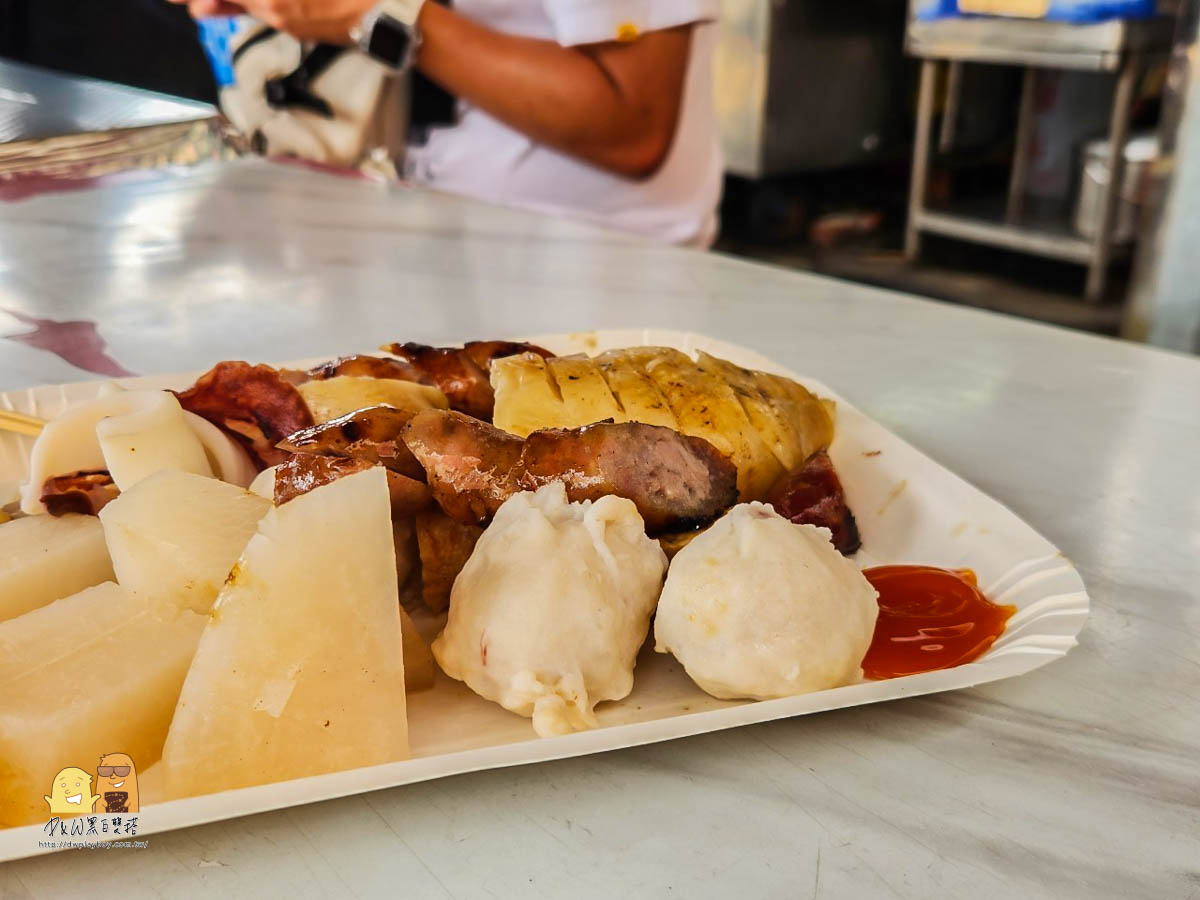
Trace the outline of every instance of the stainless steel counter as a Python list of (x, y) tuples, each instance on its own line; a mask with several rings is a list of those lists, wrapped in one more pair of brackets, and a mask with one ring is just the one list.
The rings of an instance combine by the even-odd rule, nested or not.
[(130, 87), (0, 60), (0, 179), (31, 174), (57, 176), (99, 174), (127, 169), (186, 163), (223, 154), (218, 111), (214, 106)]
[(0, 143), (56, 137), (73, 134), (155, 126), (205, 120), (216, 116), (217, 110), (210, 105), (129, 87), (67, 74), (0, 59)]
[[(1062, 661), (1024, 677), (969, 690), (783, 721), (597, 756), (458, 777), (151, 837), (146, 851), (73, 852), (0, 867), (0, 897), (193, 896), (630, 897), (1195, 897), (1200, 889), (1200, 703), (1200, 507), (1194, 473), (1200, 438), (1200, 360), (716, 255), (645, 244), (583, 227), (427, 193), (248, 161), (0, 204), (0, 306), (38, 319), (93, 322), (119, 364), (141, 373), (203, 368), (218, 358), (281, 359), (356, 350), (394, 339), (428, 341), (639, 325), (689, 328), (746, 344), (828, 384), (929, 454), (1006, 503), (1065, 550), (1084, 575), (1094, 606), (1079, 646)], [(8, 339), (32, 328), (0, 312), (0, 389), (87, 376), (50, 352)]]

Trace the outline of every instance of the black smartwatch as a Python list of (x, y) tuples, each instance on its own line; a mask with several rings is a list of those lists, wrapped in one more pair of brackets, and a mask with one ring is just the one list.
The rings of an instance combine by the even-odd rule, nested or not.
[(420, 34), (415, 24), (425, 0), (381, 0), (365, 14), (359, 24), (351, 30), (350, 36), (361, 51), (384, 66), (396, 71), (405, 71), (412, 66), (420, 43)]

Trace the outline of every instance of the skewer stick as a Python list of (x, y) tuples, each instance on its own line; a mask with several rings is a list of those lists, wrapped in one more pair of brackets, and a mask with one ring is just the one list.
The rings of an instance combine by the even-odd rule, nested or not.
[(41, 432), (46, 423), (43, 419), (33, 416), (13, 411), (0, 409), (0, 431), (8, 431), (24, 435), (35, 437)]

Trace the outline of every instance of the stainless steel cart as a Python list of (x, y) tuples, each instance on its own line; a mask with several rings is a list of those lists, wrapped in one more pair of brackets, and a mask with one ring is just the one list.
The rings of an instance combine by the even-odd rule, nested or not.
[[(1147, 57), (1169, 51), (1172, 24), (1169, 18), (1140, 22), (1118, 20), (1086, 25), (1029, 20), (979, 17), (909, 22), (906, 34), (906, 52), (922, 60), (905, 245), (905, 257), (914, 261), (920, 253), (921, 234), (926, 232), (1087, 265), (1086, 299), (1095, 303), (1102, 297), (1113, 245), (1112, 238), (1124, 168), (1124, 150), (1135, 89)], [(1091, 239), (1023, 217), (1029, 141), (1033, 132), (1034, 104), (1034, 77), (1036, 69), (1060, 69), (1117, 73), (1109, 125), (1108, 185), (1102, 202), (1099, 226)], [(941, 68), (947, 68), (946, 100), (938, 144), (943, 152), (953, 146), (962, 64), (969, 62), (1021, 66), (1025, 70), (1016, 130), (1014, 157), (1003, 212), (993, 217), (932, 209), (925, 205), (935, 98)]]

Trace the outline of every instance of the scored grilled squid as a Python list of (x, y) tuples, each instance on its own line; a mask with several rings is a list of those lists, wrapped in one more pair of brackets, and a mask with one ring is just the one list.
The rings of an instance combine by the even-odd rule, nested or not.
[[(21, 490), (21, 508), (27, 515), (51, 512), (44, 498), (88, 486), (85, 495), (106, 478), (118, 489), (127, 489), (148, 475), (166, 468), (217, 477), (245, 487), (257, 471), (245, 453), (229, 438), (207, 422), (184, 411), (171, 392), (152, 390), (125, 391), (113, 386), (105, 394), (72, 407), (46, 425), (33, 444), (28, 477)], [(79, 502), (71, 508), (83, 512)]]

